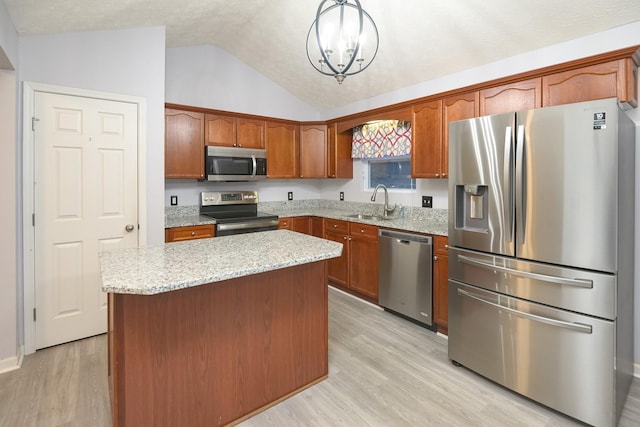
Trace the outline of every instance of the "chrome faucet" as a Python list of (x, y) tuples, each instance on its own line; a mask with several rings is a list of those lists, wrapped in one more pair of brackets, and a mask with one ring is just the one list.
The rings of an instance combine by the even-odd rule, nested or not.
[(376, 199), (376, 195), (379, 188), (383, 188), (385, 197), (384, 204), (384, 212), (383, 216), (388, 218), (388, 214), (394, 212), (397, 206), (396, 204), (391, 208), (388, 207), (388, 192), (387, 187), (383, 184), (379, 184), (375, 187), (372, 197), (371, 195), (371, 200), (373, 203)]

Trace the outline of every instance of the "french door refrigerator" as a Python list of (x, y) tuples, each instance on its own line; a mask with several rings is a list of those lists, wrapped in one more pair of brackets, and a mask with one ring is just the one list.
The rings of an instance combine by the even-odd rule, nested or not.
[(633, 377), (634, 198), (635, 125), (619, 107), (615, 98), (477, 118), (449, 124), (449, 299), (448, 350), (450, 359), (510, 389), (586, 423), (598, 426), (616, 425)]

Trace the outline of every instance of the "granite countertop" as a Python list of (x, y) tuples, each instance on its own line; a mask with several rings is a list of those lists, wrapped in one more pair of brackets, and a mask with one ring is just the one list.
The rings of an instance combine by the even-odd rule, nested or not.
[[(354, 214), (370, 214), (380, 216), (379, 205), (370, 204), (328, 203), (321, 201), (319, 206), (314, 200), (308, 204), (303, 201), (294, 205), (286, 203), (268, 202), (258, 208), (261, 212), (276, 215), (280, 218), (302, 216), (313, 216), (374, 225), (380, 227), (412, 232), (444, 236), (448, 236), (448, 215), (446, 210), (438, 209), (405, 208), (408, 212), (402, 217), (398, 217), (396, 213), (389, 219), (362, 219), (348, 217)], [(169, 215), (165, 215), (165, 228), (210, 224), (215, 224), (215, 220), (209, 217), (198, 215), (198, 206), (191, 207), (178, 207)]]
[(348, 217), (359, 212), (321, 208), (315, 208), (312, 209), (269, 210), (269, 213), (277, 215), (281, 218), (285, 217), (308, 216), (315, 216), (332, 219), (375, 225), (379, 227), (428, 234), (447, 236), (448, 232), (448, 218), (430, 219), (414, 219), (406, 216), (400, 218), (392, 216), (388, 219), (363, 219)]
[(342, 244), (286, 230), (275, 230), (257, 233), (245, 234), (156, 245), (146, 247), (105, 251), (100, 254), (100, 261), (102, 284), (102, 292), (113, 293), (151, 295), (225, 280), (328, 259), (340, 256), (342, 252)]

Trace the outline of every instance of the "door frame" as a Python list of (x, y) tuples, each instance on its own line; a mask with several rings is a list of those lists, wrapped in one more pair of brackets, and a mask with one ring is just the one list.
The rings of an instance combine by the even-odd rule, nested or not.
[[(36, 350), (36, 323), (33, 318), (33, 311), (35, 307), (35, 229), (32, 222), (32, 216), (35, 211), (34, 172), (34, 162), (35, 158), (34, 145), (34, 135), (32, 129), (32, 118), (35, 113), (35, 93), (39, 92), (123, 102), (137, 104), (138, 134), (137, 152), (138, 210), (138, 218), (139, 230), (147, 230), (146, 177), (146, 99), (140, 97), (30, 82), (23, 82), (23, 114), (22, 118), (23, 166), (22, 180), (23, 190), (22, 234), (23, 238), (23, 277), (24, 311), (23, 315), (24, 327), (24, 355), (33, 354)], [(147, 242), (146, 232), (139, 233), (138, 240), (138, 246), (145, 246)]]

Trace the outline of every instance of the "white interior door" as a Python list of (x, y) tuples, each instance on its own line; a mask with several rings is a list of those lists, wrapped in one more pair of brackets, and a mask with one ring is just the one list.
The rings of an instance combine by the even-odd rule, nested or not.
[(98, 254), (103, 250), (112, 248), (133, 247), (138, 246), (137, 167), (138, 117), (136, 104), (125, 102), (41, 92), (36, 92), (34, 137), (35, 145), (34, 165), (35, 245), (36, 349), (42, 348), (106, 332), (107, 324), (106, 296), (101, 290)]

